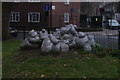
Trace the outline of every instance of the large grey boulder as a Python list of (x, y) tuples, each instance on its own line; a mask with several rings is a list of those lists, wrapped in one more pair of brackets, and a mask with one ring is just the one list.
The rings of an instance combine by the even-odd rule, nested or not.
[(88, 35), (88, 39), (89, 39), (87, 44), (95, 46), (93, 45), (96, 45), (96, 43), (94, 39), (94, 36)]
[(88, 37), (86, 36), (82, 38), (77, 37), (75, 40), (76, 44), (79, 46), (85, 46), (85, 45), (88, 41)]
[(59, 29), (55, 29), (57, 30), (54, 32), (53, 31), (53, 36), (57, 37), (55, 38), (60, 38), (61, 37), (61, 33)]
[(86, 33), (80, 32), (78, 32), (78, 37), (81, 38), (85, 37), (86, 35)]
[(35, 30), (31, 30), (30, 32), (29, 30), (29, 35), (30, 35), (35, 32)]
[(56, 37), (51, 34), (49, 36), (51, 41), (53, 44), (57, 44), (59, 41)]
[(90, 45), (88, 44), (87, 43), (84, 47), (84, 50), (87, 51), (92, 51), (92, 49)]
[(29, 32), (29, 36), (34, 38), (34, 37), (38, 36), (37, 32), (33, 30)]
[(64, 42), (64, 43), (69, 45), (70, 44), (70, 40), (68, 39), (62, 41)]
[(61, 52), (68, 52), (69, 50), (69, 46), (63, 42), (60, 43), (61, 47)]
[(25, 41), (20, 45), (21, 48), (32, 47), (36, 48), (40, 46), (38, 44), (34, 44), (30, 43), (28, 39), (23, 40)]
[(49, 35), (47, 30), (43, 29), (40, 31), (39, 32), (39, 36), (42, 40), (45, 36), (47, 37)]
[(69, 46), (62, 41), (60, 42), (54, 46), (53, 47), (53, 51), (58, 52), (68, 52), (69, 50)]
[(71, 29), (70, 25), (65, 26), (67, 27), (62, 27), (59, 29), (62, 36), (63, 35), (69, 33), (70, 27)]
[(76, 33), (75, 27), (73, 26), (69, 28), (71, 29), (70, 30), (71, 34), (75, 35)]
[(67, 34), (64, 34), (61, 38), (61, 40), (65, 40), (70, 38), (71, 37)]
[(30, 37), (28, 38), (29, 42), (34, 43), (40, 43), (42, 41), (37, 35), (36, 37), (32, 38), (34, 37)]
[(41, 47), (41, 51), (45, 52), (49, 52), (52, 51), (53, 45), (53, 44), (49, 38), (50, 37), (45, 37), (42, 43)]
[(75, 47), (77, 45), (75, 40), (76, 40), (77, 37), (72, 37), (69, 44), (70, 47)]
[(74, 26), (74, 27), (77, 31), (78, 27), (75, 25)]

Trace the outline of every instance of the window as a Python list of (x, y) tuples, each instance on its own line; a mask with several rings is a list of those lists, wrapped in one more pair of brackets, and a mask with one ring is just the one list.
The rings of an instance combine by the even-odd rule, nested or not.
[(28, 0), (28, 2), (40, 2), (40, 0)]
[(64, 0), (65, 5), (66, 4), (69, 4), (69, 0)]
[(10, 22), (19, 22), (20, 13), (18, 12), (11, 12), (10, 18)]
[(29, 12), (28, 15), (28, 22), (40, 22), (40, 13), (38, 12)]
[(64, 21), (65, 23), (69, 23), (69, 13), (64, 13)]

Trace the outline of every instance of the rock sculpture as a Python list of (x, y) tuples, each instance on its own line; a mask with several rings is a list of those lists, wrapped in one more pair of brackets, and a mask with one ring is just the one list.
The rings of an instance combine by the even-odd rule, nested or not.
[(43, 29), (41, 31), (37, 32), (35, 30), (31, 30), (29, 33), (29, 37), (25, 39), (21, 46), (21, 48), (24, 48), (25, 46), (34, 47), (41, 47), (41, 51), (46, 52), (54, 51), (55, 53), (55, 51), (58, 52), (68, 52), (70, 47), (76, 47), (74, 46), (78, 47), (81, 46), (86, 51), (90, 51), (92, 50), (91, 46), (94, 45), (96, 45), (96, 43), (94, 39), (94, 36), (88, 35), (82, 32), (78, 32), (76, 29), (77, 29), (77, 26), (72, 24), (68, 25), (64, 26), (66, 27), (62, 27), (58, 29), (57, 28), (55, 32), (49, 34), (47, 30)]

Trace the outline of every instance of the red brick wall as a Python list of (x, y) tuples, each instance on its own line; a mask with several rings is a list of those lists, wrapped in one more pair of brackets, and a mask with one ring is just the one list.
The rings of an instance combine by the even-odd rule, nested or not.
[[(21, 3), (14, 3), (13, 7), (12, 5), (12, 10), (13, 12), (17, 11), (15, 12), (20, 12), (20, 22), (11, 22), (10, 25), (12, 27), (16, 27), (18, 29), (24, 27), (22, 26), (26, 26), (28, 28), (34, 29), (35, 27), (40, 28), (45, 28), (45, 26), (50, 26), (50, 23), (52, 23), (52, 27), (60, 27), (66, 25), (64, 22), (64, 13), (70, 13), (69, 15), (71, 16), (70, 9), (73, 8), (74, 10), (73, 14), (72, 12), (73, 18), (70, 17), (70, 21), (69, 24), (71, 24), (72, 23), (78, 25), (76, 26), (80, 26), (80, 13), (78, 11), (80, 8), (80, 3), (78, 2), (71, 2), (67, 5), (64, 4), (64, 2), (53, 2), (52, 5), (55, 6), (55, 10), (52, 10), (52, 14), (51, 15), (49, 10), (49, 16), (46, 17), (44, 9), (44, 3), (40, 2), (41, 3), (35, 3), (23, 2)], [(38, 23), (34, 23), (28, 22), (28, 12), (40, 12), (41, 18), (40, 17), (40, 22)], [(50, 19), (50, 15), (51, 17), (53, 19)]]
[[(55, 6), (55, 10), (52, 10), (52, 25), (53, 27), (57, 27), (58, 25), (58, 27), (66, 25), (64, 22), (64, 13), (69, 13), (70, 17), (70, 19), (68, 20), (70, 20), (69, 24), (72, 24), (70, 23), (75, 24), (78, 26), (80, 26), (80, 12), (77, 11), (80, 9), (80, 2), (71, 2), (67, 5), (64, 4), (64, 2), (55, 2), (51, 4), (54, 6)], [(74, 10), (74, 12), (72, 14), (73, 17), (71, 19), (71, 14), (70, 9), (73, 8)]]
[[(31, 3), (23, 2), (21, 3), (14, 3), (14, 5), (12, 7), (12, 11), (10, 12), (14, 11), (13, 12), (17, 11), (15, 12), (20, 12), (20, 22), (11, 22), (10, 25), (11, 27), (22, 28), (20, 27), (25, 26), (29, 28), (33, 28), (34, 30), (34, 27), (44, 27), (45, 26), (45, 22), (48, 22), (46, 21), (45, 20), (45, 11), (43, 10), (44, 6), (43, 8), (44, 4), (44, 3), (39, 2), (41, 3)], [(40, 22), (36, 23), (34, 23), (28, 22), (28, 12), (40, 12), (40, 16), (41, 14), (40, 18)]]

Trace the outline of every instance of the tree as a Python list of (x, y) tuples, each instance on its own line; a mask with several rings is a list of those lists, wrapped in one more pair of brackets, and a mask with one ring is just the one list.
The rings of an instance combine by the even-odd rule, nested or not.
[(100, 3), (94, 2), (81, 2), (81, 14), (85, 14), (91, 16), (95, 16), (97, 12), (96, 12), (99, 7)]

